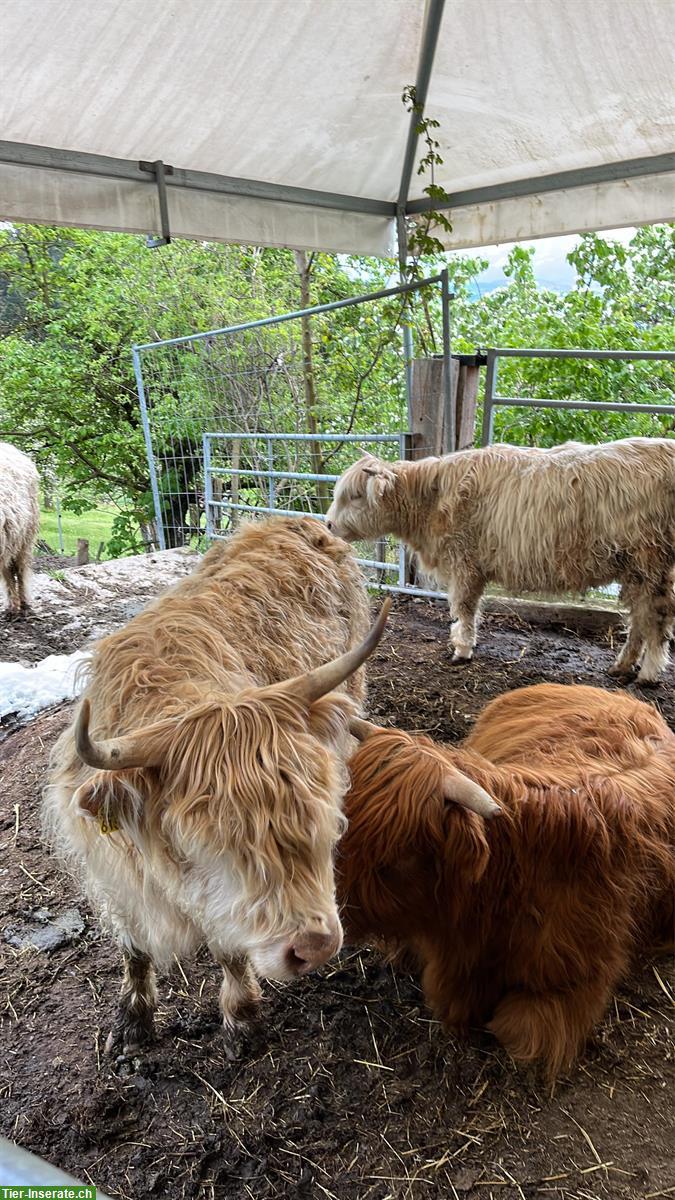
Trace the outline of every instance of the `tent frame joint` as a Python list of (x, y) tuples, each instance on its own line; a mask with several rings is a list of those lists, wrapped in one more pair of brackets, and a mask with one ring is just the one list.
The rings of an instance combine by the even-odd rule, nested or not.
[(160, 160), (152, 162), (143, 160), (138, 163), (140, 170), (154, 175), (157, 187), (161, 232), (161, 237), (146, 236), (146, 247), (153, 249), (170, 244), (171, 240), (166, 183), (166, 176), (174, 174), (174, 168)]

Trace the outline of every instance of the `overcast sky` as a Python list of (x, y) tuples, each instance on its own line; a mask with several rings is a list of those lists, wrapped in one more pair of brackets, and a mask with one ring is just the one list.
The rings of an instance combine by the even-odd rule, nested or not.
[[(574, 269), (566, 262), (566, 256), (579, 239), (578, 235), (565, 235), (557, 237), (519, 242), (522, 247), (535, 247), (534, 266), (536, 278), (540, 285), (562, 291), (569, 290), (574, 280)], [(513, 243), (505, 243), (497, 246), (459, 251), (460, 255), (476, 255), (489, 260), (489, 268), (477, 278), (477, 282), (482, 290), (489, 290), (508, 283), (502, 271)], [(635, 232), (633, 227), (602, 232), (602, 236), (610, 240), (616, 240), (625, 243), (629, 241)]]

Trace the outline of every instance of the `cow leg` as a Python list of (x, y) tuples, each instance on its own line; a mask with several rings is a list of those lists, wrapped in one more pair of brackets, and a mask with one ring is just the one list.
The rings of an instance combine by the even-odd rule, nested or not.
[(630, 615), (626, 640), (613, 665), (608, 671), (609, 676), (623, 678), (630, 676), (637, 667), (642, 654), (645, 638), (639, 603), (640, 590), (638, 586), (624, 583), (621, 590), (621, 601), (628, 607)]
[(29, 546), (19, 553), (15, 559), (13, 564), (15, 571), (19, 606), (22, 611), (27, 610), (30, 606), (29, 586), (31, 571), (31, 547)]
[(548, 1076), (552, 1079), (562, 1070), (571, 1066), (597, 1023), (603, 1018), (611, 996), (611, 987), (606, 979), (582, 985), (567, 992), (537, 992), (524, 990), (507, 993), (497, 1006), (492, 1019), (487, 1026), (514, 1060), (524, 1063), (539, 1059), (544, 1061)]
[(2, 572), (2, 577), (7, 591), (8, 601), (7, 612), (9, 616), (13, 616), (20, 611), (20, 598), (12, 562), (8, 564), (3, 563), (1, 568)]
[[(446, 960), (432, 952), (423, 970), (421, 977), (422, 988), (427, 1004), (449, 1032), (463, 1036), (467, 1034), (472, 1022), (473, 997), (468, 976), (463, 972), (459, 973), (451, 968)], [(423, 950), (419, 957), (423, 957)]]
[(106, 1042), (105, 1053), (131, 1055), (152, 1037), (157, 995), (154, 968), (150, 957), (134, 947), (129, 948), (123, 947), (124, 972), (117, 1017)]
[(245, 955), (233, 955), (229, 956), (217, 955), (217, 959), (223, 971), (223, 978), (220, 991), (220, 1003), (225, 1031), (233, 1031), (251, 1022), (257, 1015), (262, 994), (258, 981)]
[(638, 683), (645, 684), (657, 683), (669, 660), (669, 642), (675, 616), (675, 599), (671, 577), (667, 574), (660, 587), (652, 592), (646, 593), (642, 599), (645, 651), (638, 677)]
[(461, 579), (455, 579), (449, 590), (448, 597), (451, 614), (455, 619), (452, 626), (448, 646), (453, 652), (453, 663), (461, 663), (470, 661), (476, 644), (479, 616), (479, 605), (485, 582), (478, 573), (472, 572)]
[(609, 674), (617, 676), (627, 676), (642, 661), (638, 676), (638, 683), (652, 684), (658, 681), (669, 660), (669, 643), (675, 618), (675, 601), (671, 572), (666, 570), (660, 585), (627, 584), (622, 587), (622, 599), (627, 602), (630, 612), (630, 622), (627, 640)]

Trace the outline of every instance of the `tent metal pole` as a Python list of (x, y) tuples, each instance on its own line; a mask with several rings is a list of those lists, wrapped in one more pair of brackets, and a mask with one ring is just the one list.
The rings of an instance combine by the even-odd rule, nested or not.
[[(446, 267), (441, 273), (442, 315), (443, 357), (443, 387), (445, 439), (445, 453), (453, 453), (457, 448), (456, 413), (453, 395), (450, 313), (450, 292), (448, 271)], [(459, 363), (456, 368), (459, 372)]]
[[(361, 197), (228, 176), (208, 172), (184, 169), (164, 164), (164, 182), (167, 189), (182, 188), (313, 207), (385, 217), (395, 219), (396, 207), (392, 201)], [(116, 158), (88, 153), (0, 140), (0, 162), (22, 166), (92, 175), (105, 179), (114, 179), (158, 186), (153, 163)]]
[[(417, 127), (420, 114), (412, 111), (402, 169), (396, 213), (399, 271), (401, 284), (406, 281), (406, 268), (408, 244), (406, 222), (406, 208), (418, 137)], [(445, 0), (428, 0), (428, 4), (415, 85), (415, 103), (424, 110), (444, 7)], [(414, 353), (412, 331), (404, 309), (403, 345), (408, 421), (408, 429), (412, 429), (412, 365)]]
[(411, 116), (402, 170), (398, 199), (398, 208), (406, 211), (416, 148), (419, 135), (416, 129), (425, 105), (442, 18), (445, 0), (429, 0), (415, 85), (415, 94), (416, 104), (422, 108), (420, 113), (412, 112)]
[(675, 171), (675, 152), (604, 164), (504, 182), (479, 188), (469, 189), (450, 194), (446, 200), (424, 197), (409, 201), (406, 205), (406, 212), (411, 215), (420, 214), (426, 211), (448, 209), (509, 199), (532, 196), (547, 192), (594, 185), (600, 183), (644, 177), (656, 174), (667, 174)]

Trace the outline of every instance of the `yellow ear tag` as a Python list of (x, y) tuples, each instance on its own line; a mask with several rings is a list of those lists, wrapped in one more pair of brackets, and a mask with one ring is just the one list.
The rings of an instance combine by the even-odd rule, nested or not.
[(104, 813), (104, 807), (102, 804), (99, 814), (99, 830), (101, 835), (109, 835), (119, 829), (119, 826), (114, 813), (111, 813), (107, 822)]

